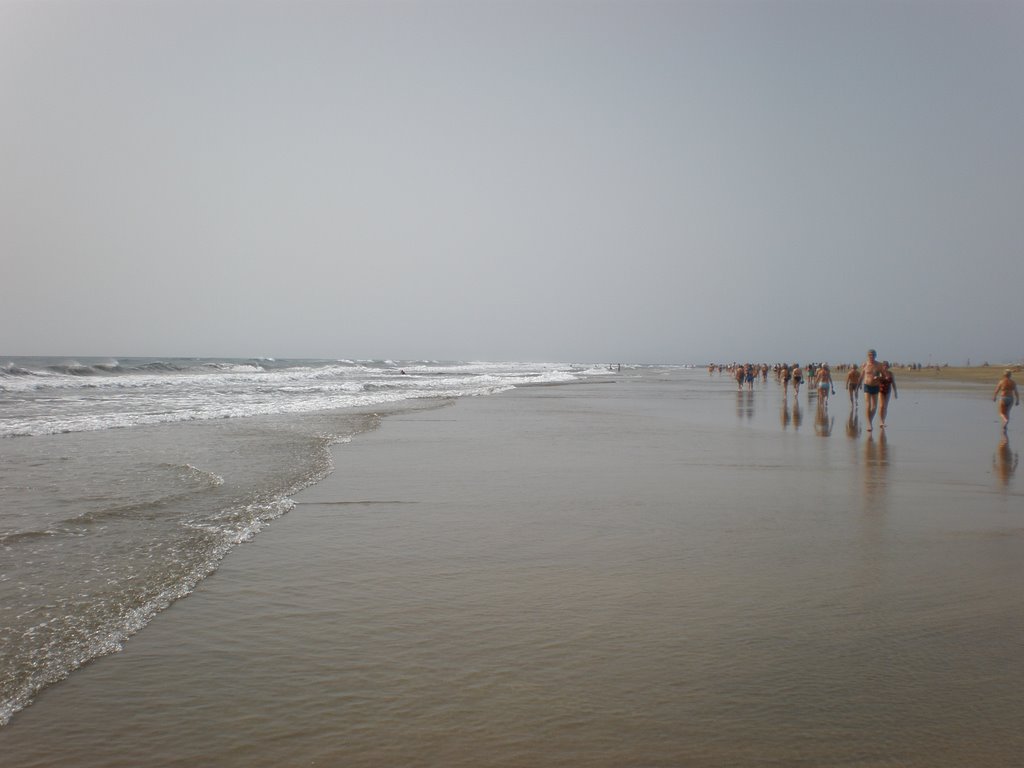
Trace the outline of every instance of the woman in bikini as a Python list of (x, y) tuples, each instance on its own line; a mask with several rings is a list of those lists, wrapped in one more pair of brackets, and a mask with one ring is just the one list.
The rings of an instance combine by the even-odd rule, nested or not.
[(880, 427), (885, 429), (886, 423), (886, 418), (890, 397), (893, 396), (898, 400), (898, 394), (893, 373), (890, 369), (888, 361), (883, 361), (882, 364), (881, 374), (878, 378), (879, 390), (879, 405)]
[(814, 380), (818, 391), (818, 401), (819, 407), (827, 407), (830, 389), (834, 393), (834, 387), (829, 366), (826, 364), (817, 369)]
[(1011, 369), (1006, 369), (1002, 378), (997, 384), (993, 397), (993, 401), (997, 401), (999, 414), (1002, 421), (1002, 427), (1004, 432), (1007, 430), (1009, 415), (1011, 407), (1015, 404), (1019, 406), (1020, 402), (1020, 398), (1016, 383), (1012, 378), (1012, 373)]

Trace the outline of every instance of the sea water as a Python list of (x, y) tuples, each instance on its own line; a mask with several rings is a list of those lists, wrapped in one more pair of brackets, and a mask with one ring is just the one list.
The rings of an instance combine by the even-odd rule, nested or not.
[(522, 384), (569, 382), (603, 370), (587, 366), (511, 363), (445, 363), (422, 361), (6, 358), (0, 361), (0, 649), (0, 726), (31, 701), (38, 691), (95, 657), (115, 651), (158, 612), (194, 589), (231, 549), (292, 508), (292, 495), (331, 472), (331, 446), (374, 428), (385, 414), (431, 406), (451, 398), (498, 393)]
[[(124, 653), (86, 666), (0, 729), (0, 756), (13, 766), (384, 766), (902, 766), (917, 768), (1020, 765), (1024, 675), (1020, 649), (1024, 612), (1019, 590), (1023, 534), (1018, 422), (1003, 436), (987, 386), (970, 392), (901, 388), (885, 430), (868, 435), (862, 408), (841, 397), (819, 410), (815, 393), (792, 394), (770, 379), (748, 392), (706, 371), (642, 368), (567, 386), (521, 387), (497, 397), (412, 401), (399, 413), (372, 408), (332, 412), (353, 428), (381, 425), (333, 448), (333, 476), (294, 495), (295, 509), (220, 563), (216, 574), (132, 639)], [(221, 428), (229, 449), (264, 431), (278, 439), (324, 431), (326, 413), (193, 421), (173, 427)], [(231, 481), (235, 473), (189, 458), (192, 466)], [(136, 539), (134, 554), (121, 550), (113, 560), (144, 557), (144, 539)], [(270, 469), (299, 466), (281, 449)]]

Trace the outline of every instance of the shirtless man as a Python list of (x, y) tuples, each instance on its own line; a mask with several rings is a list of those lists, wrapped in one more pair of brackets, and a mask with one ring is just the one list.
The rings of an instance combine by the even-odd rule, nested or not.
[(794, 391), (796, 395), (799, 395), (799, 389), (802, 382), (803, 372), (799, 364), (798, 363), (793, 365), (792, 370), (792, 379)]
[(881, 374), (878, 378), (879, 388), (879, 407), (880, 427), (885, 429), (886, 423), (886, 418), (890, 397), (892, 396), (898, 399), (898, 394), (893, 373), (890, 368), (888, 361), (883, 361)]
[(851, 404), (851, 408), (856, 408), (858, 402), (856, 397), (861, 385), (861, 373), (858, 368), (857, 364), (853, 364), (846, 378), (846, 384)]
[(1006, 369), (1002, 378), (997, 384), (993, 397), (993, 401), (998, 401), (998, 409), (1002, 422), (1002, 427), (1005, 433), (1007, 429), (1009, 414), (1011, 407), (1015, 404), (1020, 406), (1020, 398), (1016, 383), (1012, 378), (1012, 373), (1011, 369)]
[(867, 358), (862, 367), (862, 380), (865, 396), (867, 422), (867, 432), (872, 432), (874, 416), (878, 408), (879, 400), (880, 384), (879, 380), (882, 372), (881, 364), (876, 361), (876, 353), (874, 349), (868, 349)]

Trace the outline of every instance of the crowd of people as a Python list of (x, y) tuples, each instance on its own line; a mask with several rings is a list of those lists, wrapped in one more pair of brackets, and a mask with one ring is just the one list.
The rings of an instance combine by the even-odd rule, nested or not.
[[(808, 395), (817, 394), (819, 409), (827, 409), (830, 396), (837, 394), (830, 364), (812, 363), (802, 366), (797, 363), (780, 363), (770, 366), (766, 363), (724, 364), (713, 363), (708, 366), (709, 375), (728, 374), (736, 381), (738, 390), (752, 390), (756, 381), (767, 383), (770, 371), (781, 386), (784, 398), (788, 398), (791, 388), (795, 397), (799, 396), (801, 386), (806, 382), (809, 388)], [(875, 349), (870, 349), (863, 364), (841, 364), (836, 366), (837, 372), (846, 371), (844, 382), (852, 411), (859, 408), (859, 394), (863, 389), (865, 405), (866, 431), (872, 433), (877, 414), (880, 428), (885, 429), (891, 399), (898, 399), (898, 391), (893, 368), (888, 361), (878, 361)], [(1003, 431), (1007, 431), (1010, 409), (1021, 402), (1011, 369), (1007, 369), (997, 385), (992, 399), (997, 403)]]

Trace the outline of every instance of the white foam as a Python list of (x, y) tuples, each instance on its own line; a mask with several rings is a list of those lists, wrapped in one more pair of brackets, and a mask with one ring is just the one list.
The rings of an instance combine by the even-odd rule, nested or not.
[(172, 422), (308, 412), (389, 404), (404, 400), (434, 397), (456, 397), (491, 394), (529, 383), (563, 383), (608, 372), (596, 366), (582, 367), (544, 363), (492, 362), (447, 363), (387, 360), (370, 366), (339, 363), (308, 363), (272, 368), (229, 361), (201, 361), (189, 370), (124, 370), (117, 374), (88, 376), (38, 371), (39, 375), (4, 377), (0, 389), (8, 396), (0, 400), (0, 437), (52, 434), (122, 428)]

